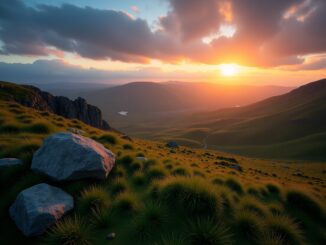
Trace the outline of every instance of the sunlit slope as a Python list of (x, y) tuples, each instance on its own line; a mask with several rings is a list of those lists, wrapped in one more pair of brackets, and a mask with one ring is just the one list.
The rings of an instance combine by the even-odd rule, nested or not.
[[(128, 129), (136, 124), (151, 122), (164, 119), (163, 124), (169, 117), (173, 118), (183, 113), (214, 110), (226, 107), (233, 107), (239, 105), (247, 105), (269, 97), (285, 93), (291, 90), (287, 87), (269, 86), (224, 85), (209, 83), (171, 82), (164, 83), (142, 82), (135, 82), (119, 86), (81, 94), (88, 101), (101, 109), (108, 120), (112, 123), (115, 128), (123, 129), (128, 133), (133, 131)], [(128, 117), (121, 116), (117, 113), (120, 111), (128, 111)]]
[(174, 130), (166, 129), (153, 133), (153, 138), (181, 138), (193, 140), (201, 145), (204, 139), (210, 148), (229, 150), (240, 153), (264, 157), (275, 157), (315, 159), (325, 159), (326, 156), (323, 150), (326, 146), (326, 138), (322, 137), (326, 131), (326, 80), (324, 79), (298, 88), (287, 94), (270, 98), (261, 102), (244, 107), (226, 109), (208, 113), (194, 114), (175, 121)]
[[(0, 157), (17, 157), (23, 160), (24, 165), (0, 171), (0, 217), (1, 223), (0, 236), (4, 244), (108, 244), (106, 237), (110, 232), (116, 232), (116, 238), (108, 243), (117, 245), (130, 244), (213, 244), (220, 240), (224, 244), (251, 244), (264, 245), (268, 242), (275, 244), (324, 244), (325, 198), (325, 182), (324, 163), (271, 161), (249, 158), (215, 151), (182, 147), (171, 149), (165, 146), (165, 142), (141, 140), (134, 138), (132, 142), (123, 139), (119, 133), (107, 132), (88, 126), (77, 120), (69, 120), (47, 112), (42, 112), (13, 103), (0, 101)], [(66, 130), (70, 127), (82, 130), (84, 135), (100, 142), (117, 155), (117, 163), (105, 181), (88, 180), (59, 183), (53, 182), (30, 169), (32, 154), (42, 145), (42, 140), (50, 134)], [(75, 209), (56, 225), (50, 228), (48, 233), (36, 238), (28, 239), (22, 235), (8, 215), (8, 209), (21, 190), (42, 182), (57, 186), (72, 195), (75, 201)], [(186, 136), (195, 138), (204, 136), (196, 131), (189, 130)], [(232, 164), (240, 166), (242, 171), (233, 169)], [(144, 156), (148, 159), (142, 162), (136, 156)], [(205, 133), (204, 128), (198, 131)]]

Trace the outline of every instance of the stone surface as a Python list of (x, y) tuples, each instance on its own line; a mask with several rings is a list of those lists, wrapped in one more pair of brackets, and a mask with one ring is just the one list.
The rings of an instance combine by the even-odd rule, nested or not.
[(140, 156), (136, 157), (136, 159), (143, 162), (149, 160), (145, 157)]
[(0, 169), (3, 169), (8, 167), (21, 165), (23, 164), (21, 160), (14, 158), (2, 158), (4, 159), (0, 159)]
[(74, 100), (71, 100), (66, 97), (62, 96), (55, 96), (47, 92), (42, 91), (36, 87), (28, 85), (23, 86), (27, 88), (33, 92), (33, 96), (29, 97), (17, 98), (12, 98), (17, 102), (25, 106), (34, 108), (40, 110), (46, 111), (71, 119), (77, 119), (87, 124), (98, 128), (107, 130), (111, 129), (108, 123), (103, 119), (101, 110), (98, 107), (88, 104), (86, 100), (80, 97)]
[(167, 143), (166, 146), (172, 148), (178, 148), (179, 146), (179, 144), (178, 143), (174, 141), (171, 141)]
[(41, 148), (37, 150), (33, 156), (31, 169), (42, 173), (57, 181), (71, 180), (88, 178), (105, 179), (115, 164), (115, 155), (101, 144), (89, 138), (83, 137), (83, 136), (70, 133), (57, 133), (46, 138)]
[(24, 235), (29, 237), (43, 234), (47, 228), (53, 224), (65, 214), (72, 209), (74, 206), (73, 198), (62, 190), (44, 183), (42, 183), (26, 189), (19, 193), (15, 201), (11, 206), (9, 210), (10, 215), (16, 224), (18, 228), (22, 231)]

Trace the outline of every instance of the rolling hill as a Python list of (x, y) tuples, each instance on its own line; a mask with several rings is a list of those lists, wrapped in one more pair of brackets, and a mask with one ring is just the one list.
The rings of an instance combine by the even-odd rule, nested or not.
[[(243, 85), (239, 86), (225, 85), (221, 85), (209, 83), (197, 83), (175, 82), (158, 83), (146, 82), (136, 82), (110, 88), (80, 94), (83, 98), (102, 109), (105, 118), (110, 119), (110, 123), (118, 129), (123, 129), (128, 131), (128, 127), (141, 123), (179, 115), (185, 113), (214, 110), (226, 107), (231, 107), (247, 105), (269, 97), (285, 93), (292, 89), (288, 87), (268, 86), (249, 86)], [(128, 116), (122, 116), (117, 113), (120, 111), (128, 111)]]
[[(209, 147), (219, 149), (256, 156), (266, 157), (301, 158), (326, 158), (326, 152), (324, 151), (326, 144), (326, 138), (322, 136), (326, 134), (326, 79), (313, 82), (298, 88), (286, 94), (274, 97), (243, 107), (223, 109), (212, 112), (202, 113), (197, 113), (181, 117), (171, 122), (167, 128), (157, 130), (148, 128), (148, 132), (145, 136), (151, 136), (154, 138), (171, 138), (185, 140), (191, 140), (199, 146), (203, 145), (203, 139)], [(299, 147), (301, 143), (306, 145), (303, 150)], [(318, 141), (314, 140), (318, 137)]]
[[(276, 161), (249, 158), (207, 149), (193, 149), (182, 146), (173, 149), (166, 146), (165, 142), (151, 141), (135, 138), (130, 141), (117, 132), (105, 131), (88, 125), (77, 119), (68, 119), (50, 112), (37, 110), (0, 97), (0, 159), (12, 157), (22, 160), (21, 165), (0, 167), (0, 217), (1, 223), (0, 236), (3, 244), (67, 244), (76, 245), (87, 244), (91, 245), (113, 244), (117, 245), (132, 244), (178, 244), (182, 245), (195, 244), (263, 245), (270, 244), (325, 244), (325, 171), (321, 171), (326, 163)], [(83, 137), (91, 138), (113, 152), (116, 157), (115, 165), (105, 180), (96, 180), (91, 178), (61, 182), (53, 181), (45, 175), (31, 169), (33, 155), (41, 147), (43, 140), (50, 135), (70, 129), (76, 128), (81, 130)], [(74, 206), (72, 210), (49, 227), (45, 233), (34, 237), (25, 237), (8, 214), (9, 209), (21, 192), (41, 183), (45, 183), (61, 189), (73, 198)], [(28, 91), (16, 86), (16, 90), (23, 98)], [(25, 215), (25, 220), (36, 212), (47, 212), (41, 208)], [(77, 152), (71, 151), (63, 156), (68, 160)], [(61, 150), (61, 145), (53, 145), (53, 150), (57, 147)], [(64, 206), (60, 202), (60, 209)]]

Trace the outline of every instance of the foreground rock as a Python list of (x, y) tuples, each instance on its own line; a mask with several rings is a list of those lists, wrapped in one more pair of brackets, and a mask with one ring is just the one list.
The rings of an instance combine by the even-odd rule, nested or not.
[(179, 144), (175, 141), (171, 141), (167, 143), (166, 146), (170, 148), (178, 148), (179, 146)]
[(19, 229), (22, 231), (25, 236), (35, 236), (40, 235), (45, 232), (46, 229), (53, 224), (74, 207), (73, 198), (62, 190), (44, 183), (42, 183), (31, 187), (20, 192), (15, 201), (10, 208), (9, 212), (11, 217), (14, 221)]
[(4, 159), (0, 159), (0, 169), (2, 169), (13, 166), (18, 166), (23, 164), (21, 160), (14, 158), (2, 158)]
[(101, 144), (89, 138), (83, 137), (84, 136), (68, 133), (57, 133), (46, 138), (41, 148), (34, 154), (31, 168), (34, 170), (42, 173), (57, 181), (72, 180), (88, 178), (105, 179), (115, 164), (115, 155)]

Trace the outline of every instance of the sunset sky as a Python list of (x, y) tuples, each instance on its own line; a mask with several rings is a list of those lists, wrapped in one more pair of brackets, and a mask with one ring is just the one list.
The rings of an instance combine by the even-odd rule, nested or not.
[(273, 84), (289, 86), (295, 86), (321, 78), (326, 76), (326, 0), (162, 0), (9, 0), (0, 2), (0, 79), (21, 82), (42, 82), (71, 81), (94, 82), (124, 82), (144, 80), (153, 81), (179, 80), (184, 81), (203, 81), (227, 83)]

